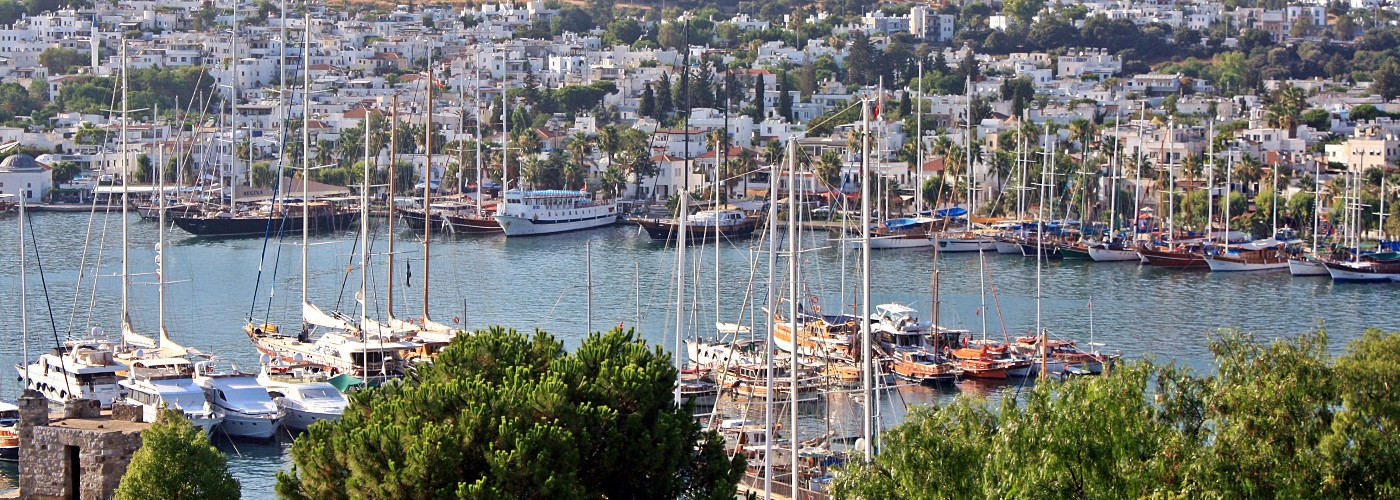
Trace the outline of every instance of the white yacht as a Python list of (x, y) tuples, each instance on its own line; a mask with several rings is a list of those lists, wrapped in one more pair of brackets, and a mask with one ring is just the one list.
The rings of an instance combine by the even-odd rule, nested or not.
[(285, 414), (283, 425), (291, 430), (304, 431), (316, 421), (340, 419), (348, 405), (348, 400), (336, 387), (327, 382), (327, 373), (313, 366), (281, 367), (270, 364), (264, 364), (257, 380), (265, 389), (274, 402)]
[(324, 313), (313, 305), (304, 304), (303, 312), (309, 324), (324, 327), (326, 331), (315, 335), (309, 331), (296, 336), (282, 334), (275, 326), (248, 324), (245, 329), (256, 348), (264, 355), (290, 365), (318, 365), (328, 372), (328, 376), (345, 374), (369, 381), (380, 381), (401, 376), (406, 365), (403, 356), (405, 352), (413, 352), (419, 346), (399, 336), (399, 332), (385, 325), (365, 324), (373, 332), (362, 337), (354, 324), (342, 318)]
[(499, 223), (507, 236), (524, 236), (549, 234), (593, 228), (616, 223), (618, 215), (615, 199), (595, 200), (586, 192), (558, 190), (524, 191), (512, 190), (507, 192), (495, 218)]
[(26, 382), (27, 388), (36, 390), (52, 401), (62, 403), (78, 398), (98, 400), (103, 409), (108, 409), (119, 394), (118, 373), (127, 370), (127, 366), (114, 358), (114, 346), (103, 340), (75, 340), (42, 355), (34, 362), (27, 365), (16, 365), (20, 378)]
[(194, 367), (192, 362), (184, 358), (154, 358), (131, 361), (127, 378), (119, 382), (123, 395), (118, 399), (125, 403), (137, 405), (143, 408), (142, 420), (146, 422), (154, 422), (163, 408), (178, 409), (195, 425), (208, 434), (223, 421), (223, 417), (217, 413), (209, 403), (203, 389), (195, 383), (193, 377)]
[(261, 439), (270, 439), (279, 427), (284, 415), (282, 410), (273, 402), (266, 389), (260, 385), (254, 375), (240, 371), (235, 363), (227, 363), (227, 368), (216, 366), (216, 361), (212, 359), (195, 364), (194, 382), (202, 389), (216, 413), (220, 413), (224, 420), (219, 427), (227, 436)]

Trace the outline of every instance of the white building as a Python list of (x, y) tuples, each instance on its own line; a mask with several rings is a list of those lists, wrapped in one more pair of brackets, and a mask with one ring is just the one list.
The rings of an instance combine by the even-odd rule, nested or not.
[(24, 154), (13, 154), (0, 163), (0, 194), (11, 194), (17, 197), (23, 197), (27, 203), (41, 203), (53, 185), (51, 167), (41, 164), (28, 155)]

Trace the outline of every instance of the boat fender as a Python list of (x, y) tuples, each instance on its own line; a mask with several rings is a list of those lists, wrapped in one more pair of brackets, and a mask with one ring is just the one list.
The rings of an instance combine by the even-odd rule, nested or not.
[(822, 309), (820, 305), (814, 305), (813, 304), (812, 309), (814, 313), (821, 313)]
[(456, 324), (460, 323), (460, 321), (459, 317), (454, 316), (452, 319), (453, 323)]

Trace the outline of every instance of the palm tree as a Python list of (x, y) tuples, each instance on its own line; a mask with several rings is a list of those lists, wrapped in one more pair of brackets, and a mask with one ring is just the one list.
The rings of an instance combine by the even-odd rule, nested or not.
[(1300, 88), (1290, 85), (1278, 89), (1269, 95), (1270, 102), (1267, 107), (1268, 111), (1268, 122), (1270, 126), (1285, 129), (1289, 138), (1293, 138), (1300, 123), (1303, 110), (1307, 107), (1306, 97)]
[(840, 156), (834, 151), (827, 150), (821, 157), (815, 169), (817, 177), (821, 183), (833, 190), (839, 191), (842, 186), (841, 177), (842, 164)]
[(600, 181), (602, 185), (601, 188), (605, 190), (614, 197), (619, 196), (621, 189), (626, 183), (626, 174), (619, 167), (610, 165), (603, 173)]
[(546, 162), (536, 155), (530, 155), (522, 159), (520, 169), (522, 177), (526, 184), (532, 188), (543, 182), (546, 176), (546, 171), (547, 167)]
[(565, 160), (563, 166), (562, 174), (564, 187), (566, 189), (572, 189), (576, 186), (582, 186), (585, 182), (587, 175), (587, 168), (584, 164), (576, 162), (572, 160)]
[(1079, 149), (1086, 157), (1089, 150), (1089, 145), (1095, 131), (1095, 126), (1091, 121), (1082, 118), (1072, 121), (1069, 125), (1069, 129), (1071, 138), (1079, 143)]
[(1234, 179), (1242, 185), (1243, 190), (1247, 190), (1251, 193), (1256, 191), (1255, 185), (1262, 176), (1262, 166), (1259, 161), (1252, 156), (1245, 154), (1235, 166), (1234, 175)]
[(616, 154), (619, 150), (621, 146), (621, 139), (620, 132), (615, 124), (610, 124), (599, 130), (597, 139), (599, 147), (604, 151), (608, 159), (609, 166), (614, 163)]
[(570, 137), (565, 147), (573, 162), (582, 165), (587, 165), (587, 155), (592, 152), (593, 146), (592, 142), (588, 136), (581, 132), (577, 132)]

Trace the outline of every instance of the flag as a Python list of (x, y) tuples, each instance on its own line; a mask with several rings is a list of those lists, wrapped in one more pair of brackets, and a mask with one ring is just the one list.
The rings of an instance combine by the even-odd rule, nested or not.
[(440, 80), (434, 79), (433, 82), (437, 87), (441, 90), (446, 88), (445, 84)]
[(412, 275), (411, 270), (411, 262), (406, 262), (406, 269), (407, 269), (405, 286), (411, 287), (411, 279)]
[(581, 192), (585, 192), (589, 190), (588, 189), (586, 182), (585, 182), (580, 189)]
[(980, 316), (981, 310), (981, 308), (979, 308), (975, 310), (975, 315)]
[(878, 118), (880, 114), (882, 106), (882, 100), (877, 100), (875, 104), (874, 110), (872, 118)]

